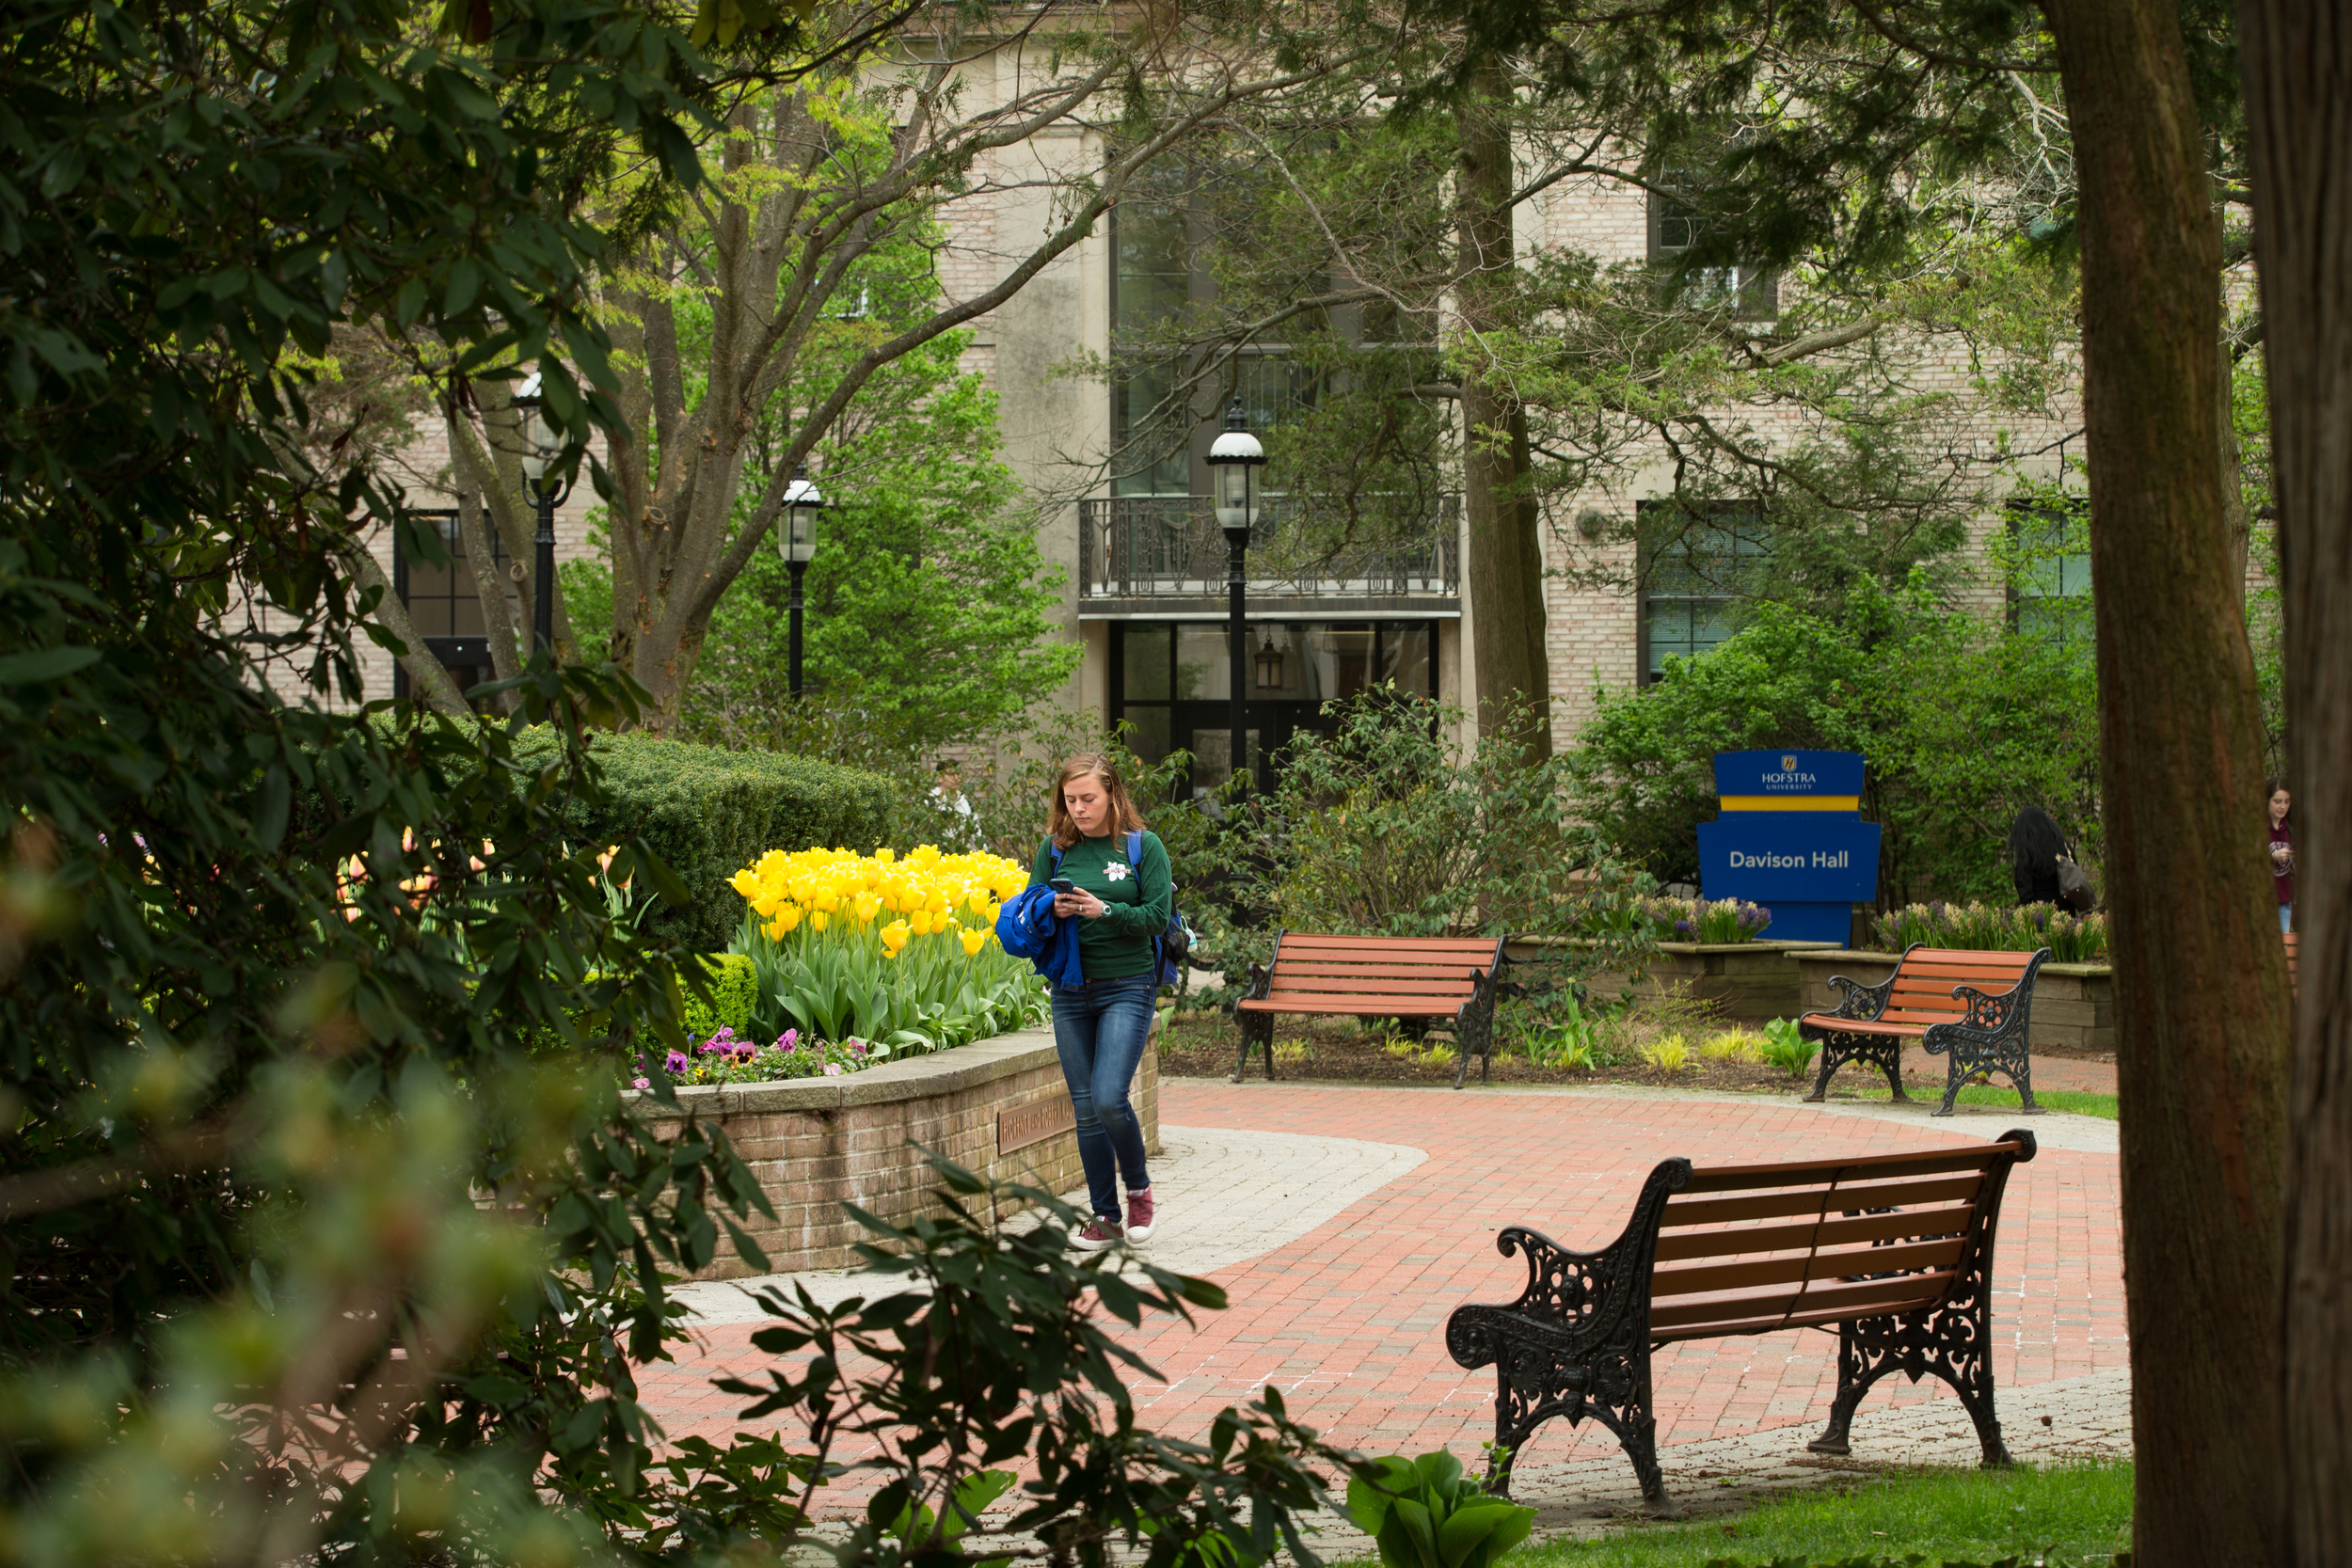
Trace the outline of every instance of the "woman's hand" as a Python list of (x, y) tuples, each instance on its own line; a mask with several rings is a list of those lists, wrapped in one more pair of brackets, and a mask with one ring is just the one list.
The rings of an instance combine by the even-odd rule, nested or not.
[(1075, 916), (1089, 919), (1097, 918), (1104, 912), (1105, 907), (1100, 899), (1090, 893), (1082, 889), (1067, 894), (1057, 894), (1054, 903), (1054, 912), (1060, 917)]

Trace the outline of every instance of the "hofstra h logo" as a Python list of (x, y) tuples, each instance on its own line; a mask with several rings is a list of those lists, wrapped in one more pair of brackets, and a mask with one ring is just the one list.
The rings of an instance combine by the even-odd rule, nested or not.
[(1793, 754), (1784, 754), (1781, 759), (1781, 768), (1784, 772), (1792, 772), (1796, 770), (1798, 764), (1797, 757)]

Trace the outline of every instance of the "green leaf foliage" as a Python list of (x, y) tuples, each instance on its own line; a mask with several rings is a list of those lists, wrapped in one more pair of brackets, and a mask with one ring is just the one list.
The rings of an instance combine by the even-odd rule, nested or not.
[(1449, 1451), (1440, 1450), (1411, 1460), (1392, 1456), (1378, 1461), (1370, 1475), (1360, 1471), (1347, 1485), (1347, 1512), (1358, 1525), (1375, 1537), (1383, 1568), (1486, 1568), (1528, 1537), (1535, 1511), (1486, 1494)]
[[(872, 1238), (859, 1246), (876, 1292), (825, 1307), (803, 1291), (763, 1290), (757, 1299), (774, 1321), (752, 1336), (771, 1363), (756, 1375), (722, 1379), (720, 1387), (752, 1401), (741, 1418), (807, 1430), (812, 1440), (803, 1461), (818, 1476), (839, 1469), (838, 1453), (858, 1452), (882, 1481), (860, 1518), (830, 1547), (843, 1563), (987, 1564), (1009, 1545), (1035, 1551), (1034, 1540), (1081, 1564), (1136, 1561), (1149, 1568), (1255, 1568), (1282, 1552), (1310, 1568), (1318, 1563), (1297, 1516), (1333, 1504), (1319, 1465), (1366, 1477), (1381, 1473), (1291, 1419), (1278, 1389), (1215, 1417), (1203, 1442), (1169, 1438), (1140, 1426), (1127, 1379), (1161, 1376), (1120, 1341), (1115, 1324), (1224, 1307), (1225, 1293), (1213, 1283), (1162, 1270), (1138, 1254), (1073, 1254), (1067, 1241), (1087, 1217), (1040, 1188), (992, 1182), (935, 1155), (937, 1214), (898, 1227), (850, 1208)], [(1015, 1493), (1004, 1466), (1026, 1454), (1035, 1475)], [(1026, 1212), (1039, 1223), (999, 1227), (995, 1214)], [(1452, 1568), (1483, 1568), (1487, 1559), (1463, 1552)], [(1009, 1497), (1011, 1503), (993, 1517), (981, 1510)]]
[[(653, 935), (675, 938), (699, 952), (725, 952), (741, 918), (742, 900), (729, 886), (730, 878), (770, 849), (829, 847), (866, 850), (883, 843), (893, 786), (879, 776), (807, 758), (691, 744), (631, 731), (596, 734), (590, 744), (607, 784), (600, 800), (568, 801), (564, 815), (581, 843), (599, 848), (635, 835), (676, 875), (687, 895), (683, 906), (656, 906), (646, 922)], [(523, 755), (536, 755), (554, 746), (554, 736), (533, 734), (519, 744)]]
[(1802, 747), (1860, 752), (1867, 764), (1862, 815), (1882, 827), (1881, 907), (1931, 897), (2014, 897), (2004, 850), (2008, 827), (2022, 805), (2038, 802), (2059, 823), (2088, 867), (2100, 858), (2096, 685), (2089, 639), (2020, 637), (1967, 610), (1941, 605), (1917, 580), (1895, 594), (1863, 582), (1834, 614), (1779, 603), (1759, 606), (1750, 626), (1705, 656), (1669, 660), (1664, 678), (1651, 687), (1597, 691), (1597, 711), (1566, 758), (1572, 796), (1581, 815), (1624, 854), (1662, 880), (1696, 880), (1696, 824), (1716, 815), (1712, 754), (1727, 749)]

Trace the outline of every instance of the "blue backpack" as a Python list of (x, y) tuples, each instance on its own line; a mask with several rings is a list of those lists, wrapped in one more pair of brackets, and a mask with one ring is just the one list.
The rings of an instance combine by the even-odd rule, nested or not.
[[(1178, 984), (1183, 974), (1183, 965), (1194, 940), (1194, 933), (1184, 916), (1171, 906), (1171, 913), (1165, 931), (1152, 939), (1156, 971), (1156, 985)], [(1125, 852), (1129, 865), (1140, 873), (1142, 832), (1137, 829), (1125, 833)], [(1044, 844), (1050, 854), (1053, 870), (1058, 874), (1063, 854), (1061, 847), (1049, 837)]]

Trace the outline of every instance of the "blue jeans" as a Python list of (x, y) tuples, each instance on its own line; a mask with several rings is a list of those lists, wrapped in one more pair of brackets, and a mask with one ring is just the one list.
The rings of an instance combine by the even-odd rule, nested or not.
[(1149, 1188), (1144, 1138), (1127, 1094), (1148, 1042), (1156, 995), (1156, 976), (1147, 974), (1124, 978), (1093, 980), (1077, 987), (1056, 986), (1052, 994), (1052, 1016), (1059, 1059), (1074, 1111), (1075, 1132), (1093, 1213), (1116, 1224), (1121, 1217), (1118, 1180), (1122, 1177), (1130, 1193)]
[(2291, 923), (2293, 904), (2281, 902), (2279, 906), (2280, 924), (2282, 934), (2289, 932), (2292, 928)]

